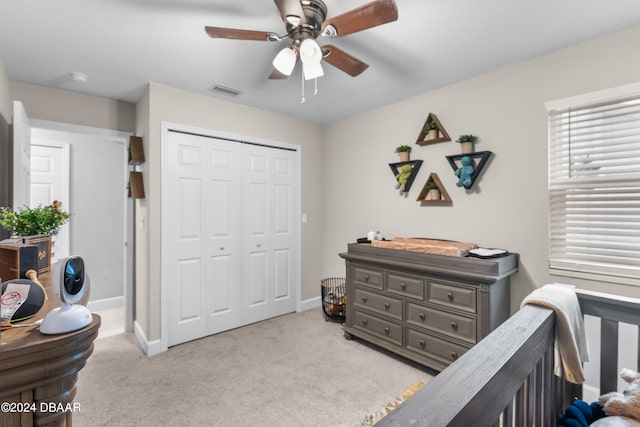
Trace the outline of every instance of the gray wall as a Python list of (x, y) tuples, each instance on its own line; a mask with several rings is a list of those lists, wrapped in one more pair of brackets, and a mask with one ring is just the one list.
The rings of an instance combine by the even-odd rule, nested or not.
[[(325, 276), (344, 274), (344, 264), (337, 254), (369, 230), (380, 230), (386, 238), (424, 236), (477, 243), (482, 246), (503, 248), (521, 254), (520, 271), (512, 281), (512, 309), (516, 310), (522, 298), (535, 288), (554, 281), (575, 283), (590, 289), (637, 296), (639, 287), (600, 282), (581, 281), (549, 276), (547, 269), (547, 228), (548, 224), (547, 167), (547, 115), (544, 102), (636, 82), (640, 79), (640, 26), (511, 66), (391, 105), (327, 127), (324, 139), (324, 234), (323, 271)], [(457, 179), (444, 156), (459, 153), (459, 145), (453, 141), (420, 147), (414, 143), (429, 112), (435, 113), (454, 141), (461, 133), (480, 135), (477, 151), (488, 150), (495, 153), (474, 188), (469, 191), (456, 187)], [(408, 197), (404, 198), (394, 188), (394, 178), (387, 163), (399, 160), (393, 149), (400, 144), (412, 145), (412, 158), (425, 160)], [(453, 206), (422, 206), (415, 200), (431, 172), (437, 173), (453, 200)], [(349, 185), (345, 188), (345, 175), (335, 172), (349, 170)]]
[(13, 80), (10, 85), (12, 99), (22, 102), (30, 118), (39, 119), (120, 131), (133, 132), (135, 128), (135, 105), (131, 103), (100, 97), (20, 82)]

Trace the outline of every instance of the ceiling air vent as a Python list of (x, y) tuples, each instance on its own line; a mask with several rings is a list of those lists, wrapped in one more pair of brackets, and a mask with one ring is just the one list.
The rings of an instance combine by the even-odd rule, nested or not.
[(215, 84), (208, 90), (212, 93), (221, 94), (229, 96), (236, 97), (242, 93), (240, 90), (225, 86), (221, 85)]

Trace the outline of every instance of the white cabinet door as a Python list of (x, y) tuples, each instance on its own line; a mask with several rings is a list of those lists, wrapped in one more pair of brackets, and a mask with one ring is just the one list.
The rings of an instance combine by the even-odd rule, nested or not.
[(294, 280), (297, 274), (298, 240), (294, 225), (296, 207), (297, 155), (295, 151), (253, 145), (203, 136), (168, 131), (167, 152), (167, 195), (171, 201), (163, 213), (163, 232), (168, 233), (170, 243), (163, 247), (163, 261), (166, 265), (167, 277), (163, 277), (163, 286), (169, 286), (169, 319), (168, 342), (169, 346), (294, 311), (296, 307)]

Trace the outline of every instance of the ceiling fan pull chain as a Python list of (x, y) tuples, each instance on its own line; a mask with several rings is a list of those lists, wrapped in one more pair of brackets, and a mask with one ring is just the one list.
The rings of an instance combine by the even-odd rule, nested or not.
[(304, 77), (304, 73), (302, 74), (301, 83), (302, 81), (301, 88), (301, 104), (305, 103), (304, 88), (304, 84), (305, 80)]
[(314, 80), (314, 95), (316, 95), (318, 91), (318, 80), (316, 77)]

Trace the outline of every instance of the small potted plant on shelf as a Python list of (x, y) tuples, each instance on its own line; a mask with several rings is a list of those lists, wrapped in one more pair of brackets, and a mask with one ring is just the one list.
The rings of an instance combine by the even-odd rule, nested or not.
[(411, 147), (407, 145), (401, 145), (396, 148), (395, 152), (400, 154), (400, 162), (405, 162), (409, 161), (411, 149)]
[(426, 135), (425, 140), (428, 140), (437, 139), (439, 135), (438, 129), (436, 123), (433, 121), (428, 121), (424, 126), (423, 131)]
[(428, 191), (427, 193), (426, 200), (441, 200), (440, 190), (439, 189), (435, 181), (428, 181), (425, 185)]
[(474, 149), (473, 145), (477, 138), (476, 136), (469, 134), (465, 134), (467, 135), (460, 135), (456, 141), (457, 142), (461, 144), (461, 152), (462, 154), (473, 153)]

